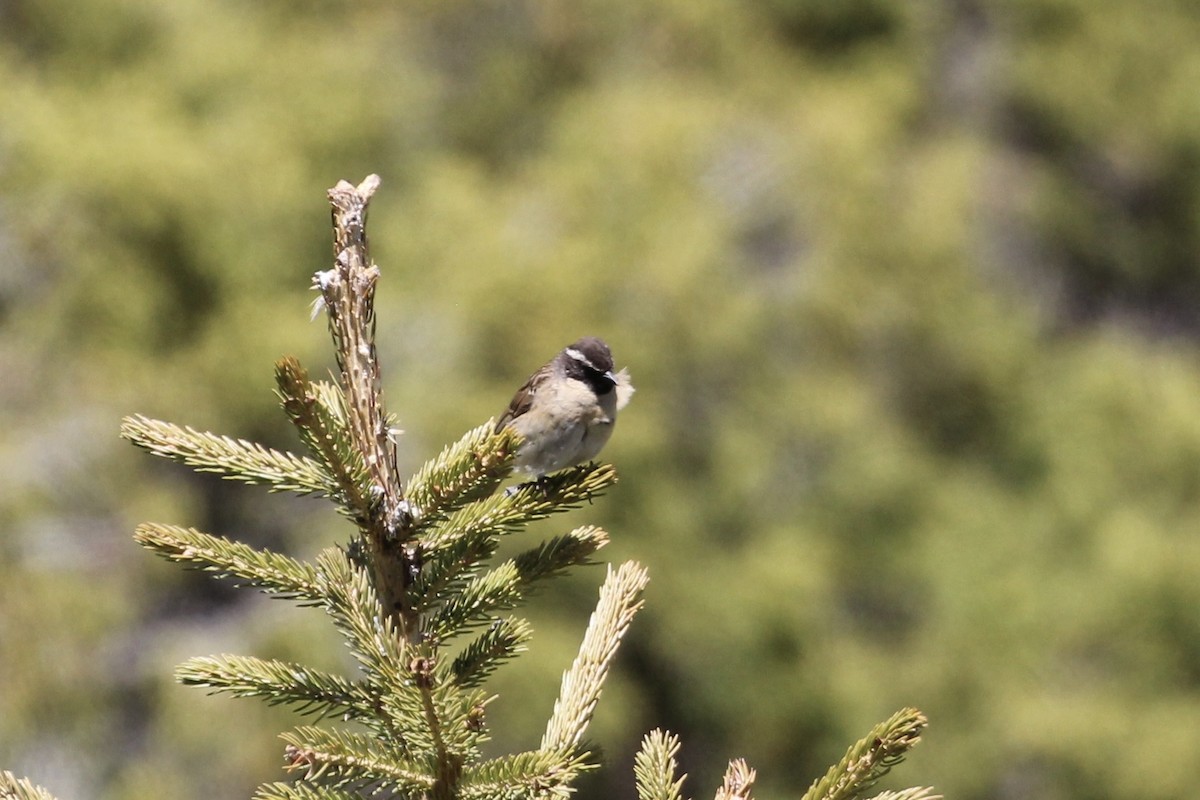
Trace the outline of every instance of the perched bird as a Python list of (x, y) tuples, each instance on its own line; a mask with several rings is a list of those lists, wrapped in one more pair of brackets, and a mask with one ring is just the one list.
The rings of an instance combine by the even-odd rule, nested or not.
[(611, 351), (605, 342), (596, 337), (585, 337), (566, 347), (548, 363), (533, 374), (517, 392), (495, 426), (496, 433), (509, 426), (523, 438), (513, 469), (540, 478), (549, 473), (594, 459), (611, 436), (618, 411), (626, 405), (634, 390), (625, 369), (615, 373)]

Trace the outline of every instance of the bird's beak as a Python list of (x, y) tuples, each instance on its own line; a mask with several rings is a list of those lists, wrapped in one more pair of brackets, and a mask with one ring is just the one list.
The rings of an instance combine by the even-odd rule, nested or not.
[(610, 370), (604, 373), (604, 377), (607, 379), (615, 386), (618, 382), (616, 377), (613, 372)]

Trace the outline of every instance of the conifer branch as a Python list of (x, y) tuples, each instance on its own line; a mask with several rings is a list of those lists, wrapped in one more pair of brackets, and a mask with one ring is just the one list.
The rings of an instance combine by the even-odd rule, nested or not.
[(913, 787), (907, 789), (895, 791), (885, 791), (869, 799), (871, 800), (942, 800), (942, 795), (936, 793), (932, 787)]
[(437, 777), (434, 787), (433, 797), (439, 800), (451, 800), (456, 797), (459, 778), (467, 756), (462, 747), (455, 747), (450, 737), (456, 727), (453, 723), (453, 710), (445, 701), (445, 690), (440, 693), (434, 691), (436, 679), (431, 662), (425, 658), (414, 661), (412, 668), (422, 703), (422, 713), (432, 746), (433, 761), (437, 770)]
[(722, 785), (715, 795), (715, 800), (752, 800), (750, 791), (756, 778), (756, 771), (750, 768), (744, 759), (735, 759), (729, 763)]
[[(474, 576), (479, 564), (495, 553), (499, 541), (490, 531), (472, 532), (446, 544), (430, 555), (412, 588), (415, 605), (423, 607), (436, 605), (443, 596), (459, 592)], [(513, 561), (523, 588), (537, 581), (561, 574), (571, 566), (587, 564), (592, 555), (607, 544), (609, 540), (606, 532), (595, 526), (581, 526), (562, 536), (554, 537), (519, 555)]]
[(311, 786), (304, 783), (291, 783), (273, 782), (260, 785), (254, 796), (254, 800), (362, 800), (362, 795), (357, 792), (340, 790), (323, 786), (317, 787)]
[(642, 604), (641, 595), (648, 581), (648, 574), (641, 565), (631, 561), (623, 564), (615, 571), (610, 567), (605, 583), (601, 586), (599, 603), (592, 615), (578, 654), (571, 668), (564, 674), (559, 696), (541, 743), (541, 750), (572, 750), (579, 746), (590, 720), (619, 643)]
[(471, 709), (483, 701), (473, 694), (463, 695), (450, 685), (437, 683), (433, 668), (437, 659), (428, 645), (413, 645), (400, 636), (393, 617), (380, 613), (373, 586), (365, 570), (337, 551), (325, 551), (318, 559), (322, 587), (329, 599), (327, 607), (336, 625), (346, 636), (352, 653), (367, 672), (368, 680), (381, 687), (380, 707), (392, 737), (412, 755), (427, 754), (440, 770), (439, 777), (449, 764), (459, 763), (470, 753), (475, 741), (474, 737), (453, 738), (456, 731), (467, 731)]
[(320, 587), (316, 570), (310, 565), (287, 556), (188, 528), (157, 523), (143, 523), (135, 530), (134, 539), (143, 546), (170, 560), (185, 563), (218, 576), (238, 579), (238, 585), (256, 587), (278, 598), (295, 599), (314, 604), (323, 602), (325, 596)]
[(491, 616), (496, 610), (511, 608), (519, 601), (521, 577), (514, 562), (507, 561), (490, 571), (469, 581), (442, 604), (424, 623), (422, 629), (423, 636), (438, 642), (444, 642), (456, 635), (467, 632), (477, 625), (491, 621)]
[(418, 766), (409, 761), (405, 752), (390, 746), (376, 738), (348, 731), (302, 726), (280, 736), (288, 745), (285, 751), (288, 771), (305, 770), (304, 780), (322, 779), (334, 788), (373, 785), (379, 789), (386, 788), (405, 794), (412, 794), (427, 791), (434, 786), (434, 778)]
[(682, 800), (681, 788), (686, 776), (675, 777), (678, 771), (677, 755), (680, 747), (679, 737), (656, 728), (645, 736), (634, 761), (634, 772), (639, 800)]
[(524, 515), (524, 521), (533, 521), (590, 503), (618, 481), (616, 469), (610, 464), (593, 462), (550, 474), (536, 481), (526, 482), (515, 487), (508, 496), (513, 502), (512, 506)]
[(462, 586), (476, 575), (484, 562), (494, 554), (500, 541), (488, 532), (472, 532), (453, 541), (444, 543), (440, 548), (427, 554), (420, 573), (411, 585), (412, 604), (420, 608), (433, 608), (447, 596), (461, 590)]
[(447, 683), (439, 683), (432, 657), (416, 654), (408, 664), (403, 665), (404, 682), (382, 696), (382, 709), (410, 752), (428, 759), (430, 763), (439, 763), (438, 758), (445, 759), (467, 754), (474, 741), (454, 738), (445, 732), (458, 727), (466, 727), (466, 720), (473, 706), (484, 701), (474, 693), (464, 693)]
[(225, 479), (266, 486), (272, 491), (290, 491), (303, 495), (312, 494), (335, 495), (339, 488), (330, 474), (316, 461), (286, 452), (275, 450), (253, 442), (222, 436), (137, 415), (124, 417), (121, 427), (121, 436), (155, 455), (172, 459), (193, 467), (198, 471), (220, 474)]
[(285, 412), (296, 428), (303, 443), (324, 467), (338, 491), (335, 496), (344, 506), (341, 510), (357, 520), (368, 519), (371, 507), (371, 482), (361, 453), (354, 447), (348, 433), (344, 399), (336, 387), (310, 380), (307, 372), (294, 357), (286, 357), (276, 362), (275, 371), (278, 395)]
[(577, 528), (562, 536), (554, 537), (534, 548), (518, 555), (514, 560), (515, 565), (523, 583), (530, 584), (538, 580), (559, 575), (571, 567), (591, 563), (589, 558), (609, 543), (608, 534), (601, 528), (589, 525)]
[(847, 800), (860, 796), (869, 789), (895, 765), (901, 761), (908, 750), (917, 744), (928, 719), (917, 709), (906, 708), (876, 726), (862, 739), (850, 748), (840, 762), (814, 783), (804, 795), (802, 800)]
[(511, 617), (495, 620), (485, 631), (465, 646), (449, 667), (453, 682), (464, 688), (478, 686), (504, 662), (514, 657), (525, 649), (524, 645), (531, 636), (531, 630), (526, 620)]
[(517, 446), (516, 435), (508, 427), (497, 434), (494, 430), (494, 420), (490, 421), (470, 431), (422, 467), (408, 482), (405, 493), (420, 526), (424, 527), (443, 519), (453, 512), (472, 502), (490, 496), (511, 472)]
[[(424, 635), (443, 642), (453, 634), (465, 632), (478, 623), (492, 621), (491, 614), (498, 610), (513, 607), (524, 595), (524, 589), (535, 581), (560, 574), (569, 567), (587, 562), (588, 558), (608, 542), (607, 533), (595, 526), (584, 526), (559, 537), (555, 537), (480, 576), (471, 578), (468, 570), (477, 560), (460, 559), (458, 565), (464, 570), (458, 577), (465, 575), (471, 579), (452, 585), (447, 581), (436, 587), (423, 587), (419, 581), (415, 589), (427, 591), (426, 600), (431, 600), (435, 593), (447, 588), (454, 589), (449, 598), (421, 628)], [(429, 577), (440, 577), (442, 573), (430, 564)]]
[[(609, 464), (579, 467), (546, 477), (541, 484), (527, 484), (510, 493), (501, 493), (470, 504), (436, 527), (417, 550), (427, 556), (411, 588), (412, 602), (418, 606), (433, 604), (443, 593), (461, 588), (480, 563), (496, 552), (499, 536), (519, 531), (530, 521), (568, 510), (584, 500), (590, 500), (616, 481), (616, 472)], [(518, 569), (528, 574), (527, 582), (553, 574), (576, 558), (580, 564), (607, 542), (607, 535), (597, 528), (582, 528), (571, 532), (562, 540), (556, 539), (518, 558)]]
[(49, 791), (32, 783), (27, 779), (19, 779), (12, 773), (6, 770), (0, 772), (0, 800), (58, 800)]
[(586, 761), (587, 753), (576, 754), (566, 750), (540, 750), (505, 756), (480, 763), (465, 770), (460, 793), (461, 800), (494, 800), (501, 798), (567, 798), (572, 794), (571, 785), (580, 772), (595, 768)]
[(408, 659), (410, 647), (405, 639), (399, 635), (393, 617), (379, 614), (379, 602), (372, 583), (366, 571), (350, 560), (344, 552), (332, 548), (324, 551), (317, 558), (317, 583), (326, 608), (335, 624), (345, 635), (352, 654), (367, 672), (381, 680), (384, 686), (391, 688), (403, 686), (408, 678), (401, 670)]
[(236, 655), (225, 654), (220, 656), (191, 658), (176, 668), (175, 677), (182, 684), (211, 688), (214, 693), (227, 693), (237, 697), (263, 697), (270, 705), (287, 704), (296, 706), (299, 713), (315, 714), (321, 717), (341, 715), (348, 719), (372, 720), (380, 714), (378, 694), (367, 684), (351, 682), (345, 678), (298, 664)]
[(422, 551), (435, 553), (463, 536), (477, 539), (517, 532), (530, 522), (575, 508), (599, 496), (617, 480), (615, 468), (608, 464), (591, 464), (576, 467), (546, 476), (539, 481), (522, 484), (511, 490), (471, 504), (452, 515), (422, 542)]

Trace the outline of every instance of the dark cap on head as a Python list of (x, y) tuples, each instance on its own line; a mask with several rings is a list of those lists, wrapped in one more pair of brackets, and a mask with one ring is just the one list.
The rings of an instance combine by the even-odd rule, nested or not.
[(566, 349), (576, 351), (592, 368), (601, 373), (610, 372), (614, 367), (614, 362), (608, 345), (602, 340), (596, 337), (582, 337)]

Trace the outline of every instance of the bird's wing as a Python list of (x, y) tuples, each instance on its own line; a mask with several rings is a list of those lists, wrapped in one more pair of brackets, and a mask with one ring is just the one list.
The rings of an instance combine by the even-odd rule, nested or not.
[(545, 376), (540, 372), (534, 375), (516, 392), (509, 405), (496, 424), (494, 431), (498, 433), (514, 419), (526, 413), (532, 405), (537, 388)]

